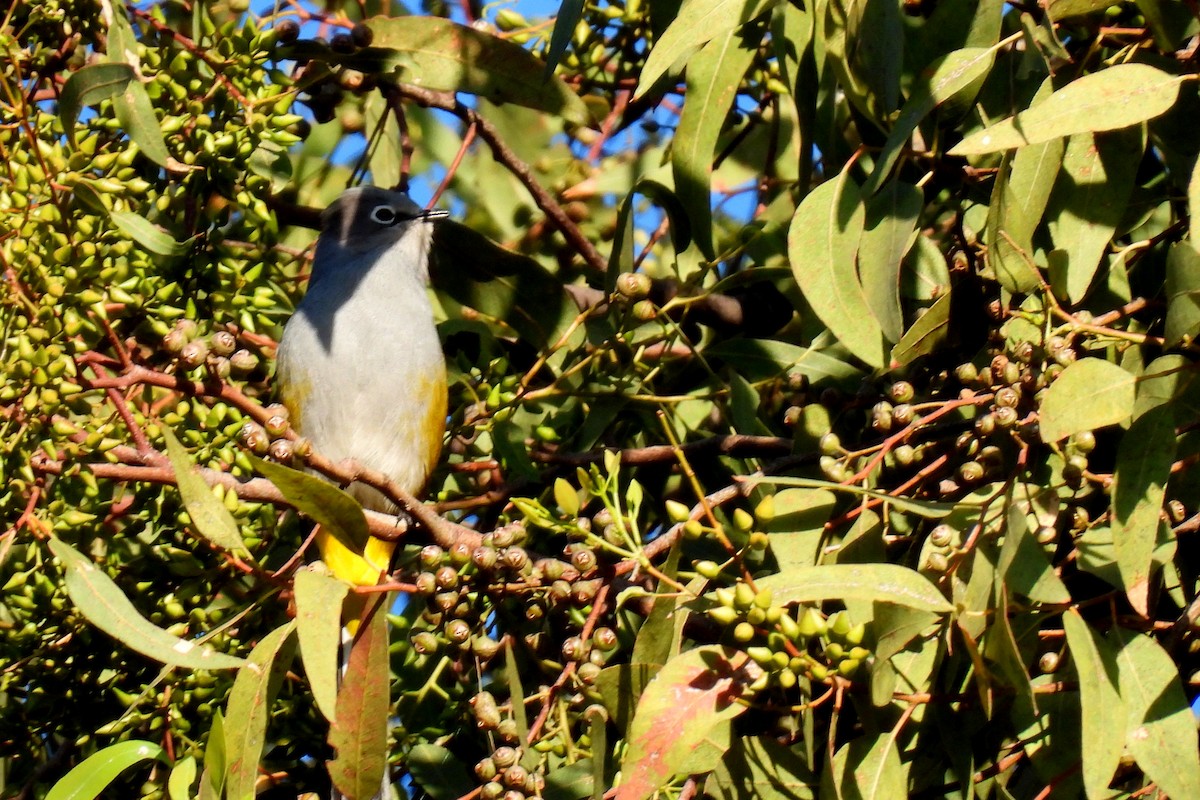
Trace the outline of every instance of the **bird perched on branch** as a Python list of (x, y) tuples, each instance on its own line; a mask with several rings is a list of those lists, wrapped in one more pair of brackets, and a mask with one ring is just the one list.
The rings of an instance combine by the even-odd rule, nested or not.
[[(277, 382), (294, 430), (311, 441), (315, 451), (334, 461), (349, 459), (386, 475), (411, 494), (420, 492), (439, 456), (445, 425), (447, 401), (445, 364), (427, 291), (429, 248), (434, 220), (447, 216), (446, 211), (421, 209), (403, 192), (365, 186), (346, 190), (323, 214), (307, 293), (283, 331), (277, 354)], [(326, 533), (319, 531), (316, 539), (323, 559), (336, 576), (355, 585), (374, 585), (387, 570), (395, 544), (372, 538), (360, 555)], [(347, 489), (365, 508), (393, 514), (398, 508), (373, 487), (355, 483)]]

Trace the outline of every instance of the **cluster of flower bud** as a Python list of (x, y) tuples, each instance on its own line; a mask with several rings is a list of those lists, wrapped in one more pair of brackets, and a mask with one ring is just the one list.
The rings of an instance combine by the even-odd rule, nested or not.
[(240, 346), (235, 334), (226, 330), (217, 330), (206, 336), (201, 335), (199, 325), (191, 319), (179, 319), (163, 338), (163, 349), (174, 357), (182, 369), (191, 370), (203, 367), (212, 375), (222, 379), (230, 377), (244, 378), (258, 368), (260, 362), (258, 356), (248, 349)]
[(545, 778), (539, 771), (526, 767), (522, 762), (522, 751), (518, 748), (507, 746), (497, 747), (493, 753), (476, 764), (475, 773), (482, 785), (479, 796), (485, 800), (535, 800), (540, 797), (545, 788)]

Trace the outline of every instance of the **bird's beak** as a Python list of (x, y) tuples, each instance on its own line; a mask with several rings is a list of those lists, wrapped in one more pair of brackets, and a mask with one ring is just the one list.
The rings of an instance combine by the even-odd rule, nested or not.
[(435, 209), (427, 209), (422, 213), (421, 218), (431, 222), (436, 220), (445, 218), (449, 216), (449, 210), (441, 209), (433, 208)]

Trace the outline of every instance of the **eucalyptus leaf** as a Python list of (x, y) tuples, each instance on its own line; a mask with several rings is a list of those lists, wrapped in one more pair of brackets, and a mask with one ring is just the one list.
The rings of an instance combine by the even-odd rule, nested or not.
[(1132, 413), (1136, 394), (1135, 378), (1119, 366), (1098, 358), (1083, 358), (1069, 365), (1050, 386), (1039, 409), (1039, 430), (1043, 442), (1054, 442), (1080, 432), (1093, 430), (1126, 421)]
[(245, 663), (242, 659), (218, 652), (208, 645), (179, 638), (154, 625), (142, 615), (109, 576), (78, 551), (57, 537), (51, 537), (49, 544), (51, 550), (62, 563), (66, 576), (66, 589), (72, 601), (91, 623), (129, 648), (163, 664), (192, 669), (222, 669), (239, 668)]
[(1174, 104), (1184, 78), (1142, 63), (1127, 63), (1112, 66), (1077, 79), (1019, 114), (966, 137), (949, 151), (951, 155), (974, 155), (1001, 151), (1077, 134), (1117, 130), (1150, 120), (1166, 112)]

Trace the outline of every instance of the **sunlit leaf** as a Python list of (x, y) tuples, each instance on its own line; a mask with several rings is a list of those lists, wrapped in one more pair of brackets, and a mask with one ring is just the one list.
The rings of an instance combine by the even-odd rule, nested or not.
[(628, 745), (622, 763), (622, 783), (617, 787), (616, 800), (642, 800), (651, 796), (677, 773), (692, 752), (748, 708), (734, 701), (746, 691), (745, 687), (762, 672), (742, 651), (708, 644), (685, 652), (667, 662), (642, 693), (627, 738)]
[(387, 742), (390, 707), (390, 674), (388, 658), (388, 631), (383, 596), (367, 624), (361, 626), (352, 647), (342, 686), (338, 694), (336, 722), (330, 726), (329, 742), (335, 753), (334, 759), (328, 762), (330, 776), (338, 790), (349, 800), (371, 800), (379, 791), (387, 769)]
[(853, 265), (862, 231), (865, 213), (858, 188), (844, 172), (840, 177), (824, 182), (805, 197), (794, 217), (788, 234), (788, 254), (796, 281), (813, 311), (846, 348), (872, 367), (883, 367), (886, 361), (884, 337), (878, 321), (873, 314)]
[(196, 471), (186, 451), (172, 432), (164, 426), (163, 435), (180, 494), (196, 532), (219, 548), (236, 554), (249, 555), (240, 533), (237, 522), (227, 508), (213, 493), (206, 482)]
[(1079, 681), (1079, 706), (1082, 716), (1082, 767), (1084, 784), (1089, 798), (1107, 797), (1107, 787), (1119, 763), (1123, 742), (1119, 732), (1125, 727), (1126, 715), (1122, 701), (1113, 682), (1116, 678), (1116, 667), (1108, 646), (1072, 608), (1062, 615), (1067, 642)]
[(900, 298), (900, 273), (903, 259), (917, 237), (916, 227), (923, 200), (923, 193), (916, 186), (895, 181), (884, 186), (878, 193), (867, 201), (865, 222), (858, 250), (858, 270), (868, 304), (879, 323), (886, 341), (894, 342), (899, 340), (903, 331), (903, 322)]
[(711, 203), (711, 175), (714, 150), (741, 81), (755, 54), (755, 49), (744, 47), (738, 36), (731, 32), (713, 39), (689, 59), (683, 110), (679, 117), (676, 143), (672, 149), (672, 164), (676, 193), (686, 210), (700, 250), (708, 258), (713, 258)]
[(359, 57), (366, 59), (376, 58), (401, 81), (436, 91), (465, 92), (483, 97), (495, 103), (509, 102), (555, 115), (577, 125), (587, 125), (590, 115), (582, 100), (555, 74), (544, 80), (545, 66), (525, 48), (494, 35), (438, 17), (407, 15), (400, 17), (374, 17), (366, 22), (373, 33), (373, 47)]
[(1019, 114), (966, 137), (949, 151), (951, 155), (969, 155), (995, 152), (1082, 133), (1117, 130), (1153, 119), (1172, 108), (1184, 77), (1172, 75), (1147, 64), (1127, 63), (1109, 67), (1076, 80)]
[(1054, 442), (1080, 432), (1093, 430), (1125, 421), (1132, 413), (1135, 397), (1135, 377), (1118, 366), (1098, 358), (1083, 358), (1069, 365), (1050, 386), (1040, 408), (1040, 436), (1044, 442)]
[(308, 568), (302, 568), (296, 572), (294, 580), (294, 593), (299, 646), (300, 653), (311, 690), (318, 707), (330, 723), (335, 722), (339, 671), (339, 649), (341, 642), (343, 600), (351, 587), (346, 582)]
[(1144, 146), (1144, 133), (1140, 127), (1127, 130), (1095, 135), (1081, 134), (1068, 138), (1051, 205), (1051, 222), (1049, 226), (1055, 249), (1061, 252), (1061, 260), (1052, 264), (1051, 278), (1057, 294), (1064, 295), (1072, 302), (1078, 302), (1085, 296), (1126, 209)]
[(225, 669), (241, 667), (244, 663), (242, 659), (215, 651), (211, 646), (175, 637), (148, 621), (109, 577), (86, 557), (57, 537), (51, 537), (49, 545), (55, 556), (61, 561), (66, 574), (66, 587), (72, 601), (91, 623), (129, 648), (161, 663), (191, 669)]
[(948, 613), (953, 608), (936, 586), (918, 572), (896, 564), (824, 564), (818, 566), (800, 567), (756, 580), (755, 585), (760, 589), (772, 589), (776, 603), (811, 603), (829, 600), (842, 600), (851, 599), (900, 605), (913, 609), (941, 613)]
[(1152, 557), (1156, 547), (1167, 480), (1170, 476), (1176, 445), (1174, 414), (1171, 405), (1160, 405), (1139, 416), (1121, 439), (1118, 449), (1112, 494), (1112, 525), (1115, 556), (1126, 592), (1134, 608), (1143, 615), (1149, 614), (1148, 595)]
[(946, 293), (940, 297), (921, 316), (917, 318), (892, 349), (891, 364), (893, 368), (909, 364), (919, 357), (933, 352), (946, 341), (949, 329), (953, 293)]
[(1152, 637), (1122, 628), (1114, 628), (1109, 636), (1119, 648), (1116, 657), (1119, 679), (1119, 690), (1126, 709), (1125, 744), (1149, 779), (1171, 798), (1200, 797), (1200, 752), (1198, 748), (1196, 723), (1181, 685), (1178, 667), (1170, 655)]
[(295, 623), (290, 622), (265, 635), (251, 652), (244, 667), (240, 670), (230, 693), (225, 718), (225, 747), (227, 762), (225, 789), (227, 800), (253, 800), (266, 738), (266, 730), (272, 704), (292, 660), (295, 650)]
[(715, 38), (728, 34), (746, 22), (756, 18), (776, 4), (780, 0), (686, 0), (667, 29), (654, 45), (641, 71), (635, 97), (641, 97), (665, 73), (682, 58), (693, 53)]
[(170, 257), (182, 255), (190, 249), (190, 240), (186, 242), (178, 242), (167, 232), (139, 214), (129, 211), (113, 211), (108, 214), (113, 222), (119, 229), (149, 252)]
[(344, 491), (323, 480), (312, 475), (252, 456), (249, 456), (255, 468), (277, 487), (289, 503), (321, 525), (323, 531), (331, 535), (349, 549), (357, 553), (362, 553), (369, 537), (368, 527), (361, 505)]
[(102, 794), (112, 781), (128, 768), (144, 761), (163, 758), (164, 748), (150, 741), (130, 740), (110, 745), (88, 757), (57, 782), (45, 796), (46, 800), (92, 800)]
[(135, 79), (135, 71), (131, 65), (124, 63), (98, 63), (87, 65), (72, 73), (63, 86), (59, 97), (58, 114), (70, 143), (75, 146), (76, 124), (83, 108), (114, 96), (123, 91), (130, 82)]

